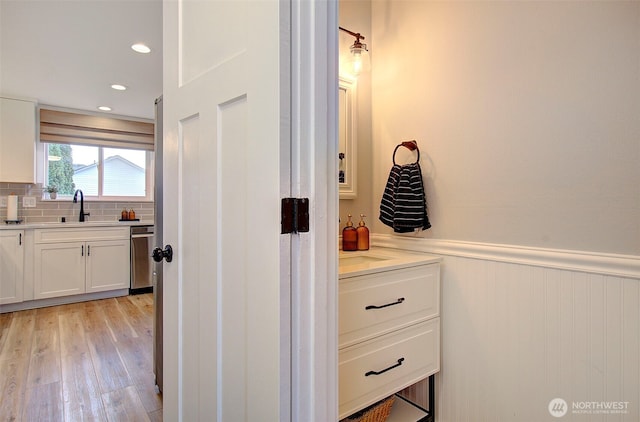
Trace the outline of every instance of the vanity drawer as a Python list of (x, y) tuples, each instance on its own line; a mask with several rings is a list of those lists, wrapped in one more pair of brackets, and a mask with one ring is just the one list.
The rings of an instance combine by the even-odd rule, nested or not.
[(339, 347), (343, 348), (409, 325), (432, 318), (439, 315), (440, 276), (438, 264), (434, 264), (341, 279), (339, 283)]
[[(438, 317), (350, 347), (339, 350), (339, 413), (341, 419), (422, 379), (439, 371), (440, 363), (440, 318)], [(370, 373), (371, 370), (379, 374)]]

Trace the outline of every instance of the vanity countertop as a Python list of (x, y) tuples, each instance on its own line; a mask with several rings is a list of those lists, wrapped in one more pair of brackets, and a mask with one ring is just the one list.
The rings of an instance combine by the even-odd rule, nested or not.
[(440, 262), (441, 258), (436, 256), (420, 253), (388, 248), (374, 247), (367, 251), (339, 251), (339, 277), (340, 279), (364, 275), (376, 272), (387, 271), (419, 265), (423, 265)]
[(0, 224), (0, 230), (17, 230), (40, 229), (76, 228), (80, 228), (84, 227), (88, 228), (103, 227), (122, 227), (146, 225), (154, 225), (154, 220), (130, 221), (118, 221), (113, 220), (109, 221), (95, 221), (79, 222), (75, 221), (69, 222), (70, 221), (64, 222), (26, 223), (16, 224)]

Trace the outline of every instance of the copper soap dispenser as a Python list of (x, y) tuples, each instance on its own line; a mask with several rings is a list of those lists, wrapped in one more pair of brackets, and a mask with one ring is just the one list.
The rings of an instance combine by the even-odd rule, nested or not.
[(357, 250), (369, 250), (369, 230), (366, 226), (364, 220), (365, 214), (360, 214), (361, 219), (358, 226), (356, 230), (357, 236)]
[(348, 213), (348, 220), (345, 226), (342, 231), (342, 251), (353, 251), (357, 250), (357, 229), (353, 225), (351, 219), (352, 215)]

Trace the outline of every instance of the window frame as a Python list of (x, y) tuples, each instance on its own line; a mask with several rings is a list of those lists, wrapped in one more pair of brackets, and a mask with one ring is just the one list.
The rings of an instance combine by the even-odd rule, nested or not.
[[(84, 194), (85, 200), (109, 202), (153, 202), (154, 198), (154, 169), (155, 163), (154, 156), (155, 152), (147, 150), (138, 150), (145, 152), (145, 196), (123, 196), (103, 195), (104, 169), (104, 149), (108, 148), (112, 149), (112, 146), (103, 146), (91, 145), (98, 148), (98, 162), (97, 166), (98, 174), (98, 195), (90, 195)], [(44, 188), (48, 180), (48, 150), (47, 146), (55, 143), (39, 142), (38, 156), (42, 156), (38, 160), (39, 164), (37, 172), (43, 176), (37, 179), (42, 182)], [(72, 200), (72, 195), (62, 195), (58, 194), (56, 201)], [(82, 144), (67, 144), (73, 146)]]
[[(92, 201), (113, 202), (154, 202), (155, 152), (154, 145), (155, 129), (149, 130), (149, 124), (155, 125), (153, 120), (58, 107), (43, 104), (38, 107), (37, 114), (37, 121), (38, 129), (36, 147), (36, 181), (42, 183), (43, 188), (48, 182), (48, 150), (47, 145), (59, 143), (82, 146), (93, 146), (98, 148), (98, 195), (84, 195), (84, 198)], [(145, 196), (104, 196), (104, 148), (115, 148), (145, 151)], [(91, 135), (83, 141), (75, 142), (57, 142), (53, 139), (50, 143), (41, 139), (43, 124), (51, 122), (50, 118), (51, 113), (61, 115), (63, 120), (53, 119), (60, 123), (74, 126), (67, 126), (79, 130), (81, 135), (85, 127), (88, 131), (97, 130), (101, 132), (112, 130), (122, 133), (130, 133), (131, 137), (127, 140), (118, 135), (120, 145), (110, 143), (109, 137), (100, 142), (101, 137), (97, 134), (97, 138)], [(72, 195), (58, 195), (56, 200), (71, 200)], [(41, 121), (42, 113), (49, 113), (45, 119)], [(141, 124), (147, 128), (140, 128)], [(145, 136), (146, 140), (140, 138)]]

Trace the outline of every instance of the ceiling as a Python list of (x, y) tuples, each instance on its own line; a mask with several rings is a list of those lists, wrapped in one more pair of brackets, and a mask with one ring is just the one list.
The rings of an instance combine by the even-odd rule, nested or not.
[[(105, 105), (112, 108), (111, 114), (154, 119), (154, 100), (162, 94), (162, 0), (0, 0), (0, 95), (34, 99), (40, 104), (97, 112), (97, 106)], [(147, 54), (136, 53), (129, 47), (136, 43), (145, 43), (153, 50)], [(128, 86), (127, 91), (117, 91), (111, 88), (112, 83)]]

